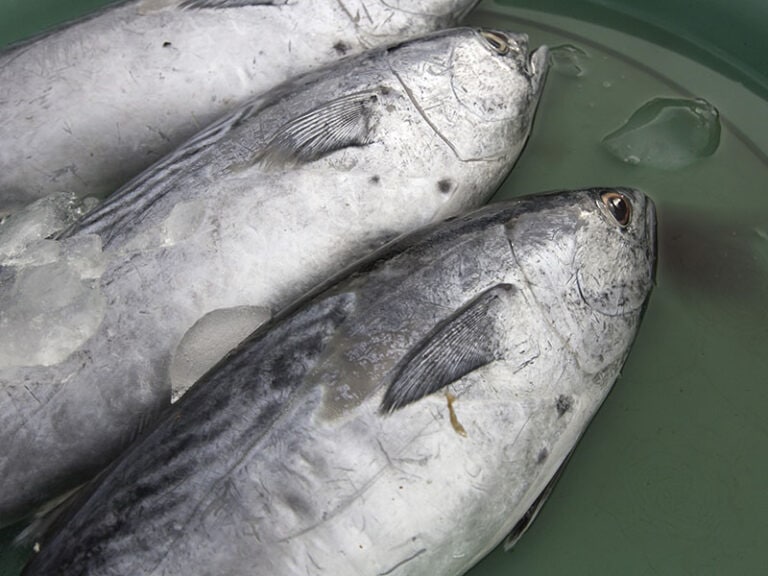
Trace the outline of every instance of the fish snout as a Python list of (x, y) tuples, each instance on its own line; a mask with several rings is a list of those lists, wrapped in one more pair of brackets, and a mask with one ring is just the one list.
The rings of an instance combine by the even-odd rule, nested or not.
[(540, 94), (549, 69), (549, 50), (546, 45), (542, 45), (530, 54), (527, 63), (527, 69), (533, 81), (535, 92)]
[(656, 280), (656, 276), (658, 257), (657, 221), (655, 204), (651, 198), (646, 196), (645, 218), (646, 222), (646, 233), (647, 243), (646, 254), (649, 265), (651, 281), (655, 286)]

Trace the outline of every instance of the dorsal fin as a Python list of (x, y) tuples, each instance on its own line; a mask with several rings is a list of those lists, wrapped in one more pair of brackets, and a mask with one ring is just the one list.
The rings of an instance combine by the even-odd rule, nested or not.
[(392, 412), (437, 391), (474, 370), (497, 359), (500, 352), (500, 340), (497, 336), (504, 299), (513, 295), (518, 290), (510, 284), (498, 284), (482, 293), (439, 324), (418, 344), (408, 353), (395, 369), (396, 376), (385, 393), (381, 408), (382, 412)]

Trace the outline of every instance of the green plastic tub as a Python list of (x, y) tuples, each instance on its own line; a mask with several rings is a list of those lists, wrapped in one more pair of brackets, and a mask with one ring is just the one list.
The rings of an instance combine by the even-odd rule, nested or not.
[[(527, 32), (533, 43), (553, 46), (553, 65), (530, 144), (495, 199), (552, 189), (600, 185), (639, 186), (655, 199), (659, 215), (660, 253), (658, 280), (641, 332), (620, 380), (583, 439), (550, 500), (526, 536), (510, 554), (497, 550), (470, 572), (471, 576), (646, 575), (761, 575), (767, 573), (764, 549), (768, 528), (768, 194), (768, 54), (764, 38), (768, 23), (768, 2), (757, 0), (503, 0), (483, 2), (470, 23)], [(0, 0), (0, 44), (5, 44), (107, 3), (102, 0)], [(0, 532), (0, 576), (16, 576), (29, 551), (9, 545), (20, 526)]]

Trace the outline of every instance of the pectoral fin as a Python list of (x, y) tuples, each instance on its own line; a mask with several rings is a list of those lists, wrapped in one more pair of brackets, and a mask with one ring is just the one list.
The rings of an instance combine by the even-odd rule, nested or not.
[(560, 478), (574, 451), (571, 451), (564, 460), (553, 476), (531, 506), (517, 523), (504, 541), (504, 550), (509, 551), (514, 547), (530, 526), (551, 494), (557, 482)]
[(292, 119), (277, 129), (256, 159), (269, 166), (309, 162), (316, 160), (335, 151), (352, 146), (362, 146), (372, 142), (378, 115), (379, 97), (375, 91), (366, 91), (341, 97)]
[(502, 316), (504, 300), (515, 294), (517, 288), (508, 284), (499, 284), (482, 293), (439, 324), (416, 346), (408, 353), (395, 369), (395, 377), (385, 393), (380, 411), (390, 413), (437, 391), (474, 370), (499, 358), (501, 351), (499, 333), (501, 326), (498, 319)]

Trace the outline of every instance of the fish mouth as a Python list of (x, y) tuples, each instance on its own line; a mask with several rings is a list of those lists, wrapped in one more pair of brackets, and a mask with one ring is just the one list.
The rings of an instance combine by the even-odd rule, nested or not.
[(649, 274), (653, 285), (656, 285), (656, 277), (658, 258), (658, 249), (657, 222), (655, 205), (651, 198), (646, 197), (645, 217), (646, 223), (646, 234), (648, 242), (648, 246), (646, 254), (649, 266)]
[(542, 88), (549, 69), (549, 50), (546, 45), (542, 45), (535, 50), (529, 53), (526, 65), (526, 70), (530, 78), (534, 80), (535, 86), (538, 93)]

